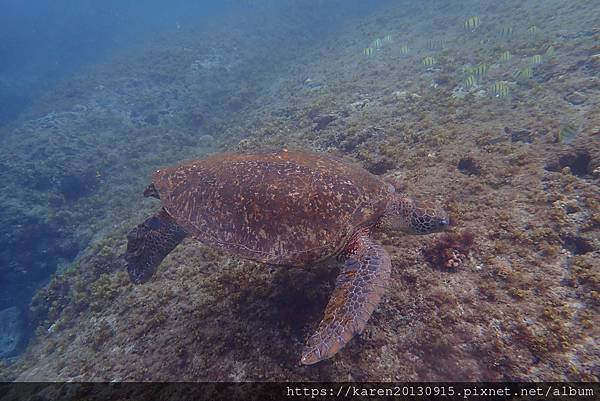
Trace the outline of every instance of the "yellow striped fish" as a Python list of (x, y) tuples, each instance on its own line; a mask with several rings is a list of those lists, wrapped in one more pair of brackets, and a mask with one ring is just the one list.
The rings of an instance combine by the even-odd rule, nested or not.
[(363, 50), (363, 54), (367, 56), (372, 56), (374, 53), (374, 49), (372, 47), (368, 47)]
[(409, 53), (409, 49), (407, 45), (402, 45), (399, 50), (399, 51), (401, 55), (405, 55)]
[(427, 48), (430, 50), (441, 50), (445, 48), (446, 46), (446, 40), (444, 39), (429, 39), (427, 43)]
[(387, 35), (383, 38), (383, 42), (390, 43), (392, 42), (392, 38), (391, 35)]
[(382, 39), (378, 38), (371, 43), (371, 47), (373, 47), (377, 49), (379, 49), (383, 47), (383, 43)]
[(538, 31), (538, 29), (536, 25), (531, 25), (527, 30), (528, 34), (533, 35), (535, 35)]
[(512, 58), (512, 54), (509, 50), (505, 51), (501, 54), (500, 59), (502, 61), (510, 61)]
[(465, 82), (465, 86), (468, 88), (471, 88), (475, 86), (476, 82), (476, 78), (474, 75), (470, 75), (466, 78)]
[(542, 56), (540, 55), (535, 55), (529, 58), (529, 64), (532, 65), (538, 65), (542, 63)]
[(533, 77), (533, 70), (531, 66), (528, 66), (520, 70), (517, 70), (513, 75), (515, 79), (520, 80), (525, 79), (529, 79)]
[(510, 26), (504, 26), (500, 28), (500, 35), (508, 37), (508, 36), (512, 36), (513, 32), (513, 28)]
[(422, 64), (425, 66), (431, 66), (437, 63), (436, 59), (430, 56), (429, 56), (422, 58)]
[(479, 17), (477, 16), (471, 16), (465, 21), (463, 25), (465, 29), (469, 31), (473, 31), (475, 30), (480, 26), (481, 22)]
[(508, 97), (510, 92), (508, 85), (505, 82), (501, 81), (497, 81), (492, 85), (490, 89), (492, 93), (495, 97), (504, 98)]
[(481, 76), (485, 75), (489, 67), (487, 63), (480, 63), (480, 64), (470, 69), (470, 72), (475, 75), (477, 76)]

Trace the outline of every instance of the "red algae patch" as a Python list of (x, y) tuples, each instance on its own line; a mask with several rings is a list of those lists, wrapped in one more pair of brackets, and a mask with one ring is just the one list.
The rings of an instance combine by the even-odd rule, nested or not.
[(423, 250), (424, 257), (433, 267), (450, 270), (456, 270), (462, 265), (468, 256), (475, 242), (473, 234), (469, 231), (462, 231), (458, 233), (446, 233), (442, 235), (433, 243)]

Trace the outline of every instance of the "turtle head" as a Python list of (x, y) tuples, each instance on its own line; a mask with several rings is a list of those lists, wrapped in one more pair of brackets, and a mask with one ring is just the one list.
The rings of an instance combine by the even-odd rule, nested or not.
[(437, 232), (441, 232), (448, 228), (450, 221), (447, 212), (428, 203), (421, 203), (409, 198), (403, 197), (399, 195), (394, 195), (381, 219), (380, 226), (385, 230), (393, 232), (400, 231), (410, 234), (422, 235)]

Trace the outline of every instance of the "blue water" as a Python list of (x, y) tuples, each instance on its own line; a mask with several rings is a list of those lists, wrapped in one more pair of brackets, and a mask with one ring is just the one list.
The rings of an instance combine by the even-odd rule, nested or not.
[(170, 2), (167, 8), (162, 1), (145, 1), (142, 8), (139, 2), (128, 0), (121, 1), (113, 0), (99, 2), (92, 0), (24, 1), (14, 0), (1, 0), (0, 5), (0, 61), (0, 125), (15, 117), (35, 99), (35, 94), (42, 90), (50, 90), (54, 82), (91, 64), (106, 61), (113, 53), (141, 44), (159, 35), (201, 24), (208, 19), (214, 19), (234, 6), (233, 2), (176, 0)]

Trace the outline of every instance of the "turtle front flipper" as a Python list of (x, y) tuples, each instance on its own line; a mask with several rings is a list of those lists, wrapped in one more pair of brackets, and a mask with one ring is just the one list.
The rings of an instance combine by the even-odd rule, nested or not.
[(326, 308), (324, 316), (316, 332), (308, 340), (303, 350), (301, 364), (309, 365), (331, 357), (347, 344), (354, 335), (361, 333), (383, 294), (390, 276), (391, 264), (389, 256), (383, 247), (373, 242), (369, 237), (367, 231), (359, 231), (348, 244), (344, 253), (348, 256), (343, 268), (336, 280), (335, 288)]
[(186, 233), (163, 208), (161, 211), (146, 220), (131, 231), (127, 236), (128, 241), (125, 259), (127, 263), (127, 268), (131, 281), (136, 284), (143, 283), (150, 279), (159, 265), (166, 256), (186, 237)]

